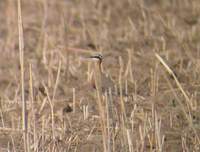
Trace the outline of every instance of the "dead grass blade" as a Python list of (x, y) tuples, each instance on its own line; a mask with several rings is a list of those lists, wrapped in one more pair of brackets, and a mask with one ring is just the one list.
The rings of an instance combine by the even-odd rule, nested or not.
[(21, 5), (21, 0), (18, 0), (18, 24), (19, 40), (19, 52), (20, 62), (21, 78), (21, 91), (22, 107), (22, 120), (23, 120), (22, 124), (23, 132), (24, 144), (24, 148), (25, 152), (29, 151), (28, 150), (28, 139), (27, 122), (26, 105), (25, 97), (24, 80), (24, 45), (23, 28), (22, 22)]
[(184, 97), (186, 101), (186, 103), (189, 109), (192, 108), (192, 103), (189, 98), (188, 96), (181, 85), (176, 76), (174, 73), (170, 68), (160, 56), (156, 53), (155, 54), (156, 58), (158, 59), (160, 63), (164, 66), (168, 73), (172, 76), (175, 81), (177, 86), (180, 90)]

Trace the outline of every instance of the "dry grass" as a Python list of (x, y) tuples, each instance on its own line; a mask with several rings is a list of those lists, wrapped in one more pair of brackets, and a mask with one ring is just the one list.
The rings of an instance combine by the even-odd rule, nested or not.
[[(0, 151), (24, 151), (28, 152), (53, 151), (70, 151), (125, 152), (182, 151), (186, 152), (195, 151), (200, 151), (200, 106), (199, 102), (200, 96), (199, 92), (200, 88), (200, 48), (199, 44), (200, 38), (200, 21), (200, 2), (196, 0), (176, 0), (172, 1), (158, 0), (126, 0), (122, 1), (106, 0), (86, 0), (82, 1), (74, 0), (57, 1), (49, 0), (26, 1), (22, 0), (8, 0), (0, 2), (0, 19), (1, 23), (0, 30), (0, 48), (1, 52), (0, 63)], [(96, 71), (93, 76), (94, 63), (83, 59), (88, 56), (100, 52), (103, 56), (103, 71), (109, 75), (114, 82), (115, 86), (105, 91), (101, 89), (103, 85)], [(89, 81), (95, 75), (96, 90), (92, 87)]]

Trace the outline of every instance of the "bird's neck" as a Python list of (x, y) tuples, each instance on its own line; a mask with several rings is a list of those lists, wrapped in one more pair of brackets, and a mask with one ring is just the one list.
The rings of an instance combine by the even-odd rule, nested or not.
[(98, 62), (99, 63), (94, 63), (94, 66), (96, 67), (94, 67), (96, 72), (101, 73), (102, 73), (102, 64)]
[(95, 66), (94, 69), (94, 73), (95, 87), (97, 88), (98, 86), (98, 90), (101, 91), (101, 87), (102, 83), (101, 81), (102, 77), (102, 65), (98, 63), (95, 63), (94, 66)]

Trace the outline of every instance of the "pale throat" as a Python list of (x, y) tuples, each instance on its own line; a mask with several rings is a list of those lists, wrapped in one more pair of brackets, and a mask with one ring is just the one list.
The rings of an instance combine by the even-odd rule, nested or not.
[(93, 75), (96, 80), (96, 83), (99, 83), (97, 84), (99, 88), (100, 87), (101, 88), (102, 79), (101, 81), (102, 77), (101, 74), (102, 76), (102, 66), (99, 62), (95, 62), (94, 64), (94, 68)]

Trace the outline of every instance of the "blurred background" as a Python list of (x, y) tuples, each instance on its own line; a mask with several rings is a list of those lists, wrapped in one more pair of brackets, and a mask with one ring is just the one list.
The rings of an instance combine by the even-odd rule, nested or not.
[[(200, 124), (199, 120), (200, 78), (200, 33), (200, 1), (196, 0), (88, 0), (37, 0), (31, 1), (21, 0), (24, 47), (25, 100), (27, 101), (28, 145), (28, 151), (130, 151), (199, 151), (200, 142), (199, 138)], [(0, 151), (23, 151), (23, 141), (21, 129), (22, 123), (21, 110), (22, 112), (21, 95), (18, 24), (17, 0), (0, 0), (0, 7), (0, 126)], [(104, 113), (101, 117), (102, 108), (98, 106), (96, 90), (90, 86), (90, 77), (93, 67), (93, 62), (82, 59), (98, 53), (103, 54), (103, 72), (110, 76), (116, 88), (121, 87), (121, 94), (111, 94), (107, 97), (112, 99), (112, 113), (106, 112), (107, 101), (106, 96), (102, 95)], [(156, 52), (175, 75), (170, 74), (155, 56)], [(111, 118), (113, 124), (108, 123)], [(122, 95), (123, 90), (127, 93)]]

